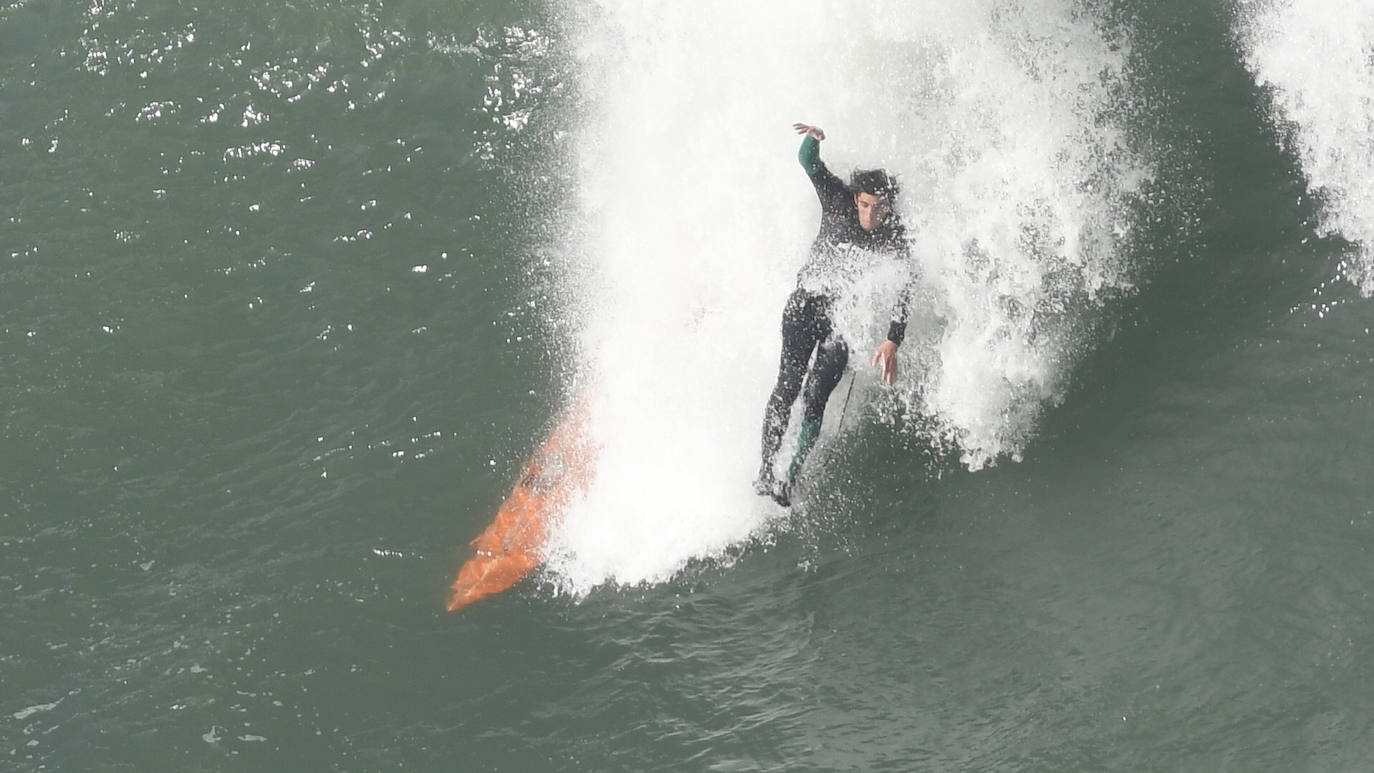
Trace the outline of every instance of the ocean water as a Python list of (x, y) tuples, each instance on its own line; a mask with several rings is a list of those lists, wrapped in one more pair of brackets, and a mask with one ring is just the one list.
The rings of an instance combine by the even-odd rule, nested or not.
[[(560, 0), (442, 4), (418, 0), (261, 3), (0, 0), (0, 768), (7, 770), (1360, 771), (1374, 758), (1373, 504), (1374, 401), (1374, 1), (753, 3)], [(825, 127), (822, 155), (836, 171), (881, 165), (901, 178), (918, 291), (897, 385), (881, 386), (868, 362), (896, 279), (876, 271), (838, 316), (855, 353), (790, 512), (752, 494), (763, 406), (777, 369), (779, 314), (814, 233), (818, 207), (795, 158), (797, 120)], [(449, 615), (446, 586), (543, 436), (581, 401), (600, 450), (596, 480), (555, 526), (544, 568), (510, 591)]]

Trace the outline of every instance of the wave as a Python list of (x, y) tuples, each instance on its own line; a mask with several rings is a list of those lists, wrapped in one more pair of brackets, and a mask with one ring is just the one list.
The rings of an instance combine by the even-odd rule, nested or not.
[(919, 292), (897, 387), (882, 388), (866, 364), (886, 327), (887, 308), (877, 291), (843, 323), (857, 372), (854, 411), (883, 421), (906, 415), (903, 427), (956, 454), (969, 470), (1020, 456), (1042, 411), (1061, 397), (1073, 365), (1089, 345), (1092, 323), (1110, 297), (1132, 291), (1137, 275), (1126, 248), (1135, 233), (1132, 205), (1155, 174), (1133, 136), (1128, 41), (1114, 37), (1068, 2), (878, 3), (869, 5), (711, 2), (663, 6), (608, 0), (567, 5), (561, 20), (577, 79), (577, 227), (561, 253), (565, 274), (578, 282), (578, 354), (602, 450), (596, 482), (555, 535), (549, 564), (554, 578), (576, 592), (606, 581), (630, 583), (665, 580), (693, 558), (719, 555), (765, 526), (772, 516), (748, 486), (757, 464), (763, 406), (776, 373), (781, 308), (815, 232), (818, 206), (796, 159), (795, 120), (824, 126), (823, 158), (842, 176), (855, 166), (883, 166), (903, 180), (902, 216), (912, 233)]
[(1369, 174), (1374, 167), (1374, 0), (1267, 0), (1259, 2), (1241, 2), (1236, 5), (1235, 30), (1245, 65), (1270, 98), (1270, 113), (1291, 151), (1298, 157), (1310, 191), (1323, 202), (1317, 231), (1323, 236), (1340, 236), (1350, 243), (1350, 251), (1340, 270), (1367, 297), (1374, 294), (1374, 175)]

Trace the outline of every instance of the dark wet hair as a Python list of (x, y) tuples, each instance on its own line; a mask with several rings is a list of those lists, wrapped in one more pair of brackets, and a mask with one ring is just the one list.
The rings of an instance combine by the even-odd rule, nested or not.
[(851, 174), (850, 187), (855, 194), (866, 193), (876, 196), (890, 203), (894, 202), (900, 190), (897, 180), (887, 174), (885, 170), (878, 169), (870, 170), (856, 170)]

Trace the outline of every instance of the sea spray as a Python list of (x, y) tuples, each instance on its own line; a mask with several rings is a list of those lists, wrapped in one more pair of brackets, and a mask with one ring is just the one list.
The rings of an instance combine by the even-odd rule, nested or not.
[(580, 231), (564, 252), (571, 273), (587, 279), (579, 319), (585, 388), (592, 392), (592, 431), (601, 449), (596, 483), (569, 512), (549, 547), (551, 576), (575, 593), (603, 582), (632, 583), (666, 580), (692, 559), (717, 555), (761, 530), (778, 511), (752, 493), (764, 403), (777, 373), (780, 310), (815, 234), (819, 205), (796, 160), (795, 120), (823, 126), (822, 158), (842, 177), (857, 166), (886, 168), (903, 182), (899, 211), (911, 230), (917, 301), (898, 386), (879, 388), (868, 364), (886, 329), (899, 274), (876, 271), (867, 280), (866, 306), (837, 314), (861, 382), (851, 411), (883, 417), (898, 402), (920, 414), (929, 442), (949, 445), (972, 470), (1021, 453), (1044, 406), (1057, 399), (1082, 344), (1082, 327), (1106, 296), (1128, 289), (1134, 278), (1119, 249), (1130, 237), (1129, 200), (1151, 174), (1133, 150), (1123, 111), (1126, 52), (1070, 3), (876, 3), (650, 4), (606, 1), (571, 5), (565, 21), (582, 79), (578, 112)]
[(1341, 272), (1366, 296), (1374, 295), (1374, 0), (1270, 0), (1237, 3), (1235, 27), (1247, 68), (1271, 99), (1272, 117), (1293, 153), (1298, 157), (1307, 185), (1324, 203), (1317, 231), (1324, 236), (1341, 236), (1353, 245)]

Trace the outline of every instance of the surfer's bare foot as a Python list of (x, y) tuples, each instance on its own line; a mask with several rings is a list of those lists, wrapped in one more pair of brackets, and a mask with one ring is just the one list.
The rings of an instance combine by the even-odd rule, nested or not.
[(769, 497), (783, 507), (790, 507), (790, 499), (787, 484), (778, 481), (771, 473), (761, 473), (758, 478), (754, 481), (753, 486), (758, 495)]
[(769, 495), (776, 503), (785, 508), (790, 508), (790, 496), (786, 484), (777, 483)]

